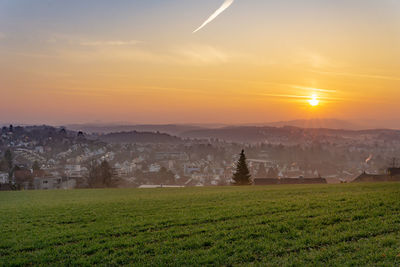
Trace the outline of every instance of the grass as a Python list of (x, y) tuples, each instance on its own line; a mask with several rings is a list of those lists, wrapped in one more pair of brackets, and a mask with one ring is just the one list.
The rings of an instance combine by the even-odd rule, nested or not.
[(321, 266), (354, 265), (384, 265), (389, 266), (400, 265), (400, 183), (379, 184), (315, 185), (256, 187), (228, 187), (142, 190), (134, 189), (0, 192), (0, 266), (33, 265), (154, 265), (158, 266), (239, 265), (282, 266), (315, 265)]

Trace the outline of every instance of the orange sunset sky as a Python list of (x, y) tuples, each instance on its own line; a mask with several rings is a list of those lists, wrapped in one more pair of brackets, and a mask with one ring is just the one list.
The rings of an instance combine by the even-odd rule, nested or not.
[[(313, 118), (335, 118), (347, 120), (376, 121), (386, 127), (400, 127), (400, 0), (315, 0), (295, 1), (237, 0), (216, 19), (198, 32), (192, 33), (224, 1), (212, 0), (134, 0), (130, 1), (26, 0), (0, 0), (0, 122), (65, 124), (91, 122), (162, 123), (256, 123), (285, 120)], [(314, 94), (320, 102), (312, 107), (309, 102)]]

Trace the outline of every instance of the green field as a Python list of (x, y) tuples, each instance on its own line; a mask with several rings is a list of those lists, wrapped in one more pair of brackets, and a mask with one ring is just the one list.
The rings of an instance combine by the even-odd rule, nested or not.
[(292, 265), (362, 265), (400, 265), (400, 183), (377, 184), (314, 185), (259, 187), (232, 187), (165, 189), (131, 189), (50, 191), (0, 192), (0, 265), (121, 265), (171, 265), (175, 266), (190, 265), (269, 265), (273, 266)]

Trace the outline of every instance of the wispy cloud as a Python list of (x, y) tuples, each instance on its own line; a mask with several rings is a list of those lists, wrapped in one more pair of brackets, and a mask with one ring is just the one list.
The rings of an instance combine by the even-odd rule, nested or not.
[(136, 45), (142, 43), (141, 41), (135, 40), (122, 41), (118, 40), (115, 40), (111, 41), (90, 41), (80, 42), (80, 45), (85, 46), (131, 46)]
[(290, 86), (295, 89), (300, 89), (310, 91), (314, 91), (330, 93), (336, 93), (337, 91), (338, 90), (325, 89), (310, 87), (301, 86), (297, 85), (292, 85), (294, 86)]
[(131, 40), (96, 40), (80, 37), (82, 36), (77, 36), (65, 34), (54, 34), (46, 41), (49, 43), (65, 43), (70, 45), (89, 46), (98, 47), (103, 46), (107, 47), (114, 46), (133, 46), (138, 44), (143, 43), (142, 41), (129, 39)]
[(234, 51), (229, 51), (213, 45), (197, 43), (170, 44), (160, 47), (145, 41), (137, 40), (109, 40), (105, 39), (101, 40), (97, 40), (94, 38), (84, 38), (78, 35), (60, 34), (53, 34), (43, 41), (48, 45), (43, 47), (43, 51), (32, 53), (27, 52), (19, 55), (30, 57), (51, 57), (60, 59), (64, 59), (70, 62), (89, 61), (93, 62), (97, 61), (101, 62), (106, 61), (132, 64), (140, 62), (154, 64), (171, 65), (211, 65), (224, 64), (247, 56), (238, 54)]
[[(84, 43), (72, 43), (68, 42), (66, 46), (56, 46), (53, 55), (64, 58), (70, 61), (108, 61), (116, 63), (136, 63), (141, 62), (146, 63), (168, 65), (194, 65), (199, 66), (224, 64), (238, 57), (234, 52), (229, 52), (207, 44), (186, 44), (178, 46), (169, 46), (158, 49), (150, 45), (131, 46), (120, 43), (96, 42)], [(81, 49), (87, 47), (91, 49)]]
[(224, 63), (228, 62), (231, 57), (224, 51), (210, 45), (195, 45), (189, 45), (175, 49), (174, 53), (179, 61), (185, 62), (189, 62), (197, 64), (213, 64)]
[(319, 71), (311, 70), (309, 71), (315, 73), (324, 74), (338, 76), (346, 76), (364, 78), (376, 79), (389, 80), (396, 81), (400, 81), (400, 77), (389, 76), (375, 75), (365, 74), (361, 74), (345, 72), (339, 72), (323, 71)]
[[(260, 96), (270, 97), (284, 99), (296, 99), (301, 101), (306, 100), (308, 100), (313, 96), (309, 95), (305, 95), (287, 94), (273, 94), (263, 93), (265, 94), (260, 94)], [(348, 101), (348, 99), (344, 98), (334, 97), (328, 96), (318, 95), (318, 99), (325, 101), (344, 101), (344, 100)]]

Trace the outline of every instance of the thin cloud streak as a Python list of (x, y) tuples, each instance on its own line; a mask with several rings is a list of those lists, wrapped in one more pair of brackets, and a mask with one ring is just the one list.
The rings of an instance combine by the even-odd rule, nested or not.
[(234, 0), (225, 0), (225, 1), (220, 8), (215, 11), (201, 26), (194, 31), (192, 32), (194, 33), (198, 32), (200, 30), (215, 19), (223, 12), (233, 4)]
[[(261, 94), (262, 96), (278, 98), (287, 99), (292, 99), (307, 100), (311, 99), (312, 96), (308, 95), (300, 95), (282, 94)], [(318, 99), (326, 101), (348, 101), (348, 99), (342, 98), (331, 97), (323, 96), (318, 96)]]
[(337, 90), (325, 89), (311, 87), (307, 87), (294, 85), (294, 86), (291, 87), (295, 89), (300, 89), (305, 90), (314, 91), (330, 93), (335, 93), (339, 92)]
[(85, 42), (81, 42), (80, 45), (85, 46), (129, 46), (136, 45), (142, 43), (141, 41), (134, 40), (124, 41), (120, 41), (116, 40), (118, 41), (101, 41)]
[(123, 40), (118, 39), (116, 40), (110, 39), (112, 40), (91, 40), (81, 36), (77, 35), (66, 34), (60, 33), (56, 33), (58, 34), (54, 34), (47, 39), (46, 42), (51, 44), (60, 43), (72, 45), (89, 46), (132, 46), (144, 43), (143, 41), (133, 39)]
[(342, 72), (338, 72), (320, 71), (310, 70), (310, 72), (322, 74), (333, 75), (339, 76), (343, 76), (356, 77), (363, 78), (380, 79), (385, 80), (400, 81), (400, 77), (385, 76), (377, 75), (361, 74)]

